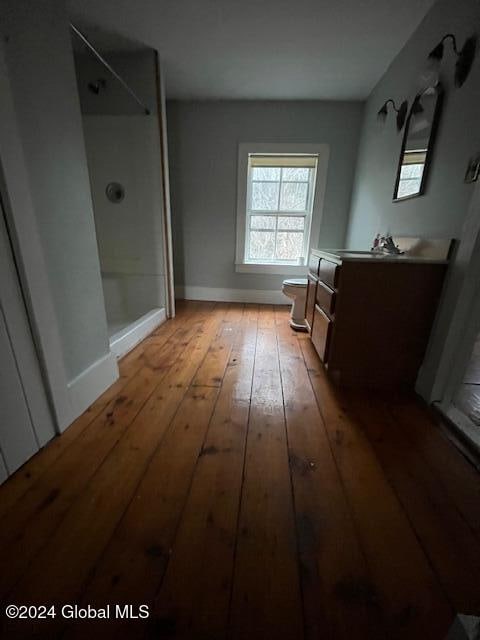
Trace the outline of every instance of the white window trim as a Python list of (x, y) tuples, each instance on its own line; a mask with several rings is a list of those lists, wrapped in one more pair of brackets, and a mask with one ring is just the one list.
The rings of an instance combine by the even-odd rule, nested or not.
[(248, 163), (249, 154), (272, 154), (305, 154), (318, 155), (317, 169), (309, 237), (305, 260), (307, 264), (309, 252), (313, 248), (312, 239), (315, 245), (318, 241), (323, 211), (329, 155), (329, 145), (320, 143), (240, 143), (238, 151), (237, 207), (236, 249), (235, 270), (241, 273), (258, 273), (284, 275), (304, 275), (307, 271), (307, 265), (280, 264), (276, 263), (257, 263), (245, 262), (246, 223), (247, 219)]

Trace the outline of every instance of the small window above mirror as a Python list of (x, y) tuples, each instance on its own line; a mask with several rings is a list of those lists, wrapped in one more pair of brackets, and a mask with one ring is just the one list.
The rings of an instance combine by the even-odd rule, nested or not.
[(428, 168), (431, 161), (431, 157), (434, 140), (439, 118), (443, 94), (442, 86), (438, 85), (427, 89), (416, 96), (406, 122), (396, 179), (393, 200), (398, 201), (419, 196), (424, 193)]

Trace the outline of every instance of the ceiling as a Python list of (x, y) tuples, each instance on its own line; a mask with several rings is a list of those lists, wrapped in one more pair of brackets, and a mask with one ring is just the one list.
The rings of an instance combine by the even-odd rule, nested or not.
[[(90, 36), (96, 27), (110, 31), (158, 49), (165, 69), (168, 97), (182, 99), (324, 99), (354, 100), (365, 99), (433, 4), (433, 0), (143, 0), (69, 0), (72, 21), (84, 28)], [(117, 38), (96, 31), (95, 43), (105, 50), (118, 49)]]

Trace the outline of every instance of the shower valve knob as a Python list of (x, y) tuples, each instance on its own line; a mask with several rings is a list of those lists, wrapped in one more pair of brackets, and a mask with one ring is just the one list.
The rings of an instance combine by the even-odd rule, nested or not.
[(122, 201), (125, 196), (125, 192), (124, 188), (120, 183), (116, 182), (112, 182), (107, 185), (106, 190), (106, 195), (109, 201), (113, 203), (118, 203)]

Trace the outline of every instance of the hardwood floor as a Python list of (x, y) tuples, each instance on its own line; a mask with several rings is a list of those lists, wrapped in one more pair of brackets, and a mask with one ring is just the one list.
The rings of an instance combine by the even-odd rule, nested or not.
[(455, 405), (472, 423), (480, 428), (480, 338), (477, 337), (469, 363), (462, 382), (454, 400)]
[[(287, 307), (195, 302), (182, 302), (175, 319), (164, 324), (120, 362), (121, 377), (84, 415), (0, 487), (0, 596), (2, 604), (56, 605), (56, 617), (43, 620), (7, 620), (2, 611), (2, 638), (173, 638), (211, 640), (227, 638), (255, 640), (444, 639), (456, 611), (480, 615), (480, 475), (455, 449), (412, 396), (340, 390), (331, 385), (307, 337), (289, 329)], [(110, 620), (66, 619), (60, 613), (63, 604), (100, 608), (110, 605)], [(115, 619), (114, 604), (149, 605), (150, 619)]]

